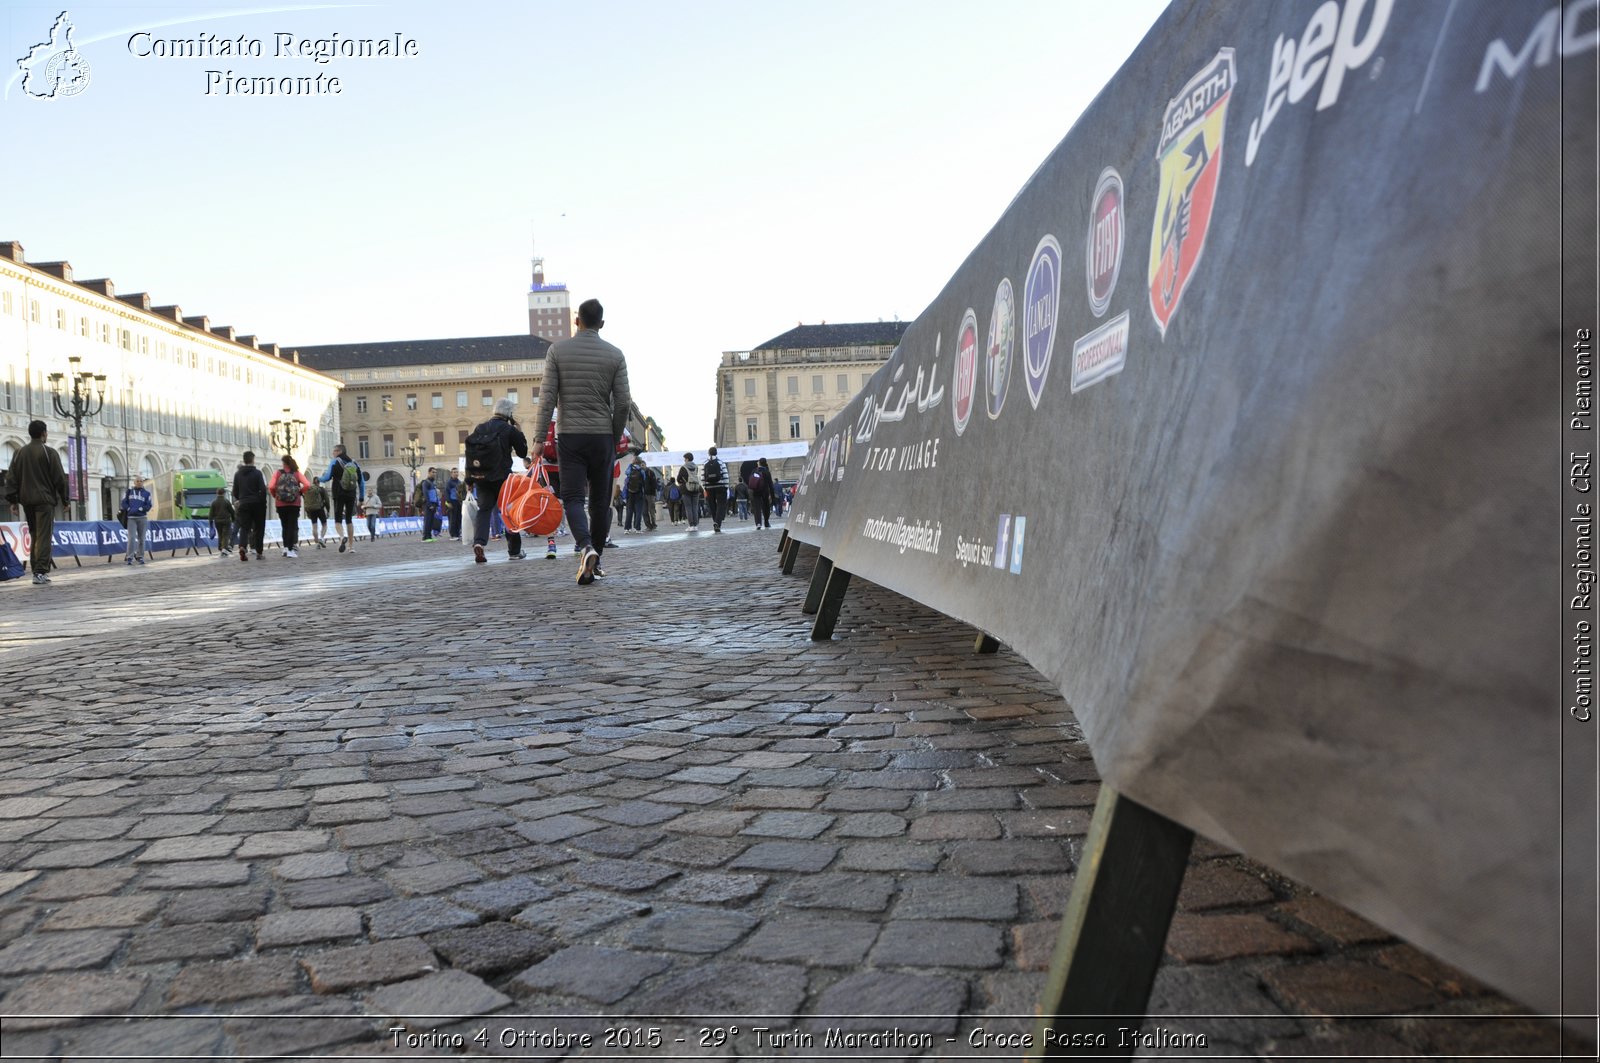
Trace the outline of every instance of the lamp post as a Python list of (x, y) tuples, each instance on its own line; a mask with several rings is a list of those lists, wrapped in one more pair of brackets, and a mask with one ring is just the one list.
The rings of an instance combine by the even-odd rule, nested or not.
[[(73, 355), (69, 360), (69, 373), (51, 373), (48, 378), (52, 389), (52, 403), (58, 416), (72, 419), (73, 429), (71, 463), (74, 473), (77, 520), (86, 520), (86, 501), (87, 457), (83, 429), (84, 421), (99, 414), (103, 408), (107, 376), (80, 369), (81, 359)], [(70, 396), (63, 391), (70, 377)]]
[(270, 441), (273, 448), (283, 455), (290, 455), (305, 439), (307, 423), (304, 419), (290, 419), (291, 409), (283, 408), (283, 418), (270, 421)]
[(411, 471), (411, 491), (414, 497), (417, 484), (417, 469), (423, 464), (424, 458), (423, 450), (418, 440), (414, 439), (400, 450), (401, 460)]

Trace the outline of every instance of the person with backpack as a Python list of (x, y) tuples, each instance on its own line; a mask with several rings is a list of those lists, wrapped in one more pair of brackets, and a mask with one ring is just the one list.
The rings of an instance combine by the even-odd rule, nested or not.
[(560, 417), (557, 444), (564, 511), (579, 553), (578, 584), (586, 587), (605, 575), (600, 564), (610, 525), (610, 481), (618, 444), (624, 432), (632, 403), (625, 356), (618, 348), (598, 337), (604, 322), (602, 304), (590, 298), (577, 307), (578, 330), (572, 338), (558, 341), (546, 352), (538, 420), (534, 426), (536, 439), (543, 436), (559, 405)]
[(659, 475), (654, 468), (647, 465), (644, 470), (645, 482), (643, 505), (643, 517), (646, 530), (654, 532), (657, 526), (656, 511), (657, 500), (661, 489), (661, 483)]
[(765, 457), (758, 459), (756, 466), (745, 479), (745, 485), (749, 494), (757, 528), (770, 528), (773, 483), (771, 473)]
[(316, 548), (325, 548), (325, 535), (327, 528), (327, 513), (330, 503), (329, 492), (316, 480), (311, 480), (303, 501), (305, 514), (310, 523)]
[(238, 530), (239, 556), (241, 561), (249, 561), (249, 553), (252, 548), (258, 561), (262, 558), (268, 487), (262, 472), (255, 464), (255, 454), (251, 451), (244, 451), (233, 481), (233, 493)]
[(697, 531), (700, 517), (700, 503), (704, 489), (698, 465), (694, 462), (692, 453), (685, 453), (684, 462), (679, 468), (676, 479), (681, 491), (684, 509), (690, 531)]
[(422, 542), (434, 542), (440, 527), (439, 512), (441, 497), (439, 486), (436, 479), (436, 468), (430, 467), (425, 478), (418, 482), (413, 494), (413, 511), (422, 516)]
[(453, 468), (443, 490), (444, 503), (449, 522), (449, 537), (451, 541), (461, 541), (463, 503), (466, 491), (457, 470)]
[(720, 533), (722, 524), (727, 515), (728, 493), (726, 465), (717, 458), (717, 448), (713, 446), (708, 449), (708, 456), (701, 471), (701, 477), (710, 510), (714, 533)]
[(122, 499), (121, 508), (127, 515), (127, 531), (128, 551), (124, 562), (128, 565), (144, 565), (149, 518), (153, 503), (152, 495), (144, 486), (144, 477), (135, 475), (132, 486), (127, 489)]
[(301, 513), (301, 501), (305, 493), (310, 487), (310, 481), (300, 472), (296, 459), (287, 454), (282, 457), (282, 465), (274, 474), (267, 488), (275, 503), (281, 527), (283, 556), (287, 558), (297, 558), (298, 526)]
[(215, 530), (220, 558), (226, 561), (231, 555), (231, 531), (235, 518), (235, 508), (228, 498), (226, 488), (222, 488), (209, 508), (208, 516)]
[[(508, 398), (500, 398), (495, 404), (492, 418), (476, 426), (466, 441), (466, 480), (476, 494), (477, 511), (474, 523), (473, 553), (475, 563), (486, 563), (485, 548), (489, 542), (491, 517), (498, 514), (498, 498), (505, 481), (512, 473), (512, 454), (526, 460), (529, 456), (527, 438), (515, 422), (516, 404)], [(520, 560), (526, 557), (521, 548), (521, 535), (506, 528), (506, 540), (509, 560)]]
[(734, 491), (738, 514), (740, 521), (748, 521), (750, 516), (749, 497), (747, 488), (742, 480), (734, 484)]
[[(321, 481), (329, 485), (329, 491), (332, 497), (334, 526), (336, 532), (343, 528), (343, 536), (339, 548), (339, 552), (354, 551), (354, 522), (358, 501), (362, 495), (364, 477), (359, 465), (350, 458), (344, 444), (334, 444), (333, 457)], [(375, 529), (369, 524), (369, 529), (375, 537)]]
[(628, 466), (624, 479), (623, 492), (626, 508), (624, 531), (642, 532), (644, 528), (644, 517), (645, 501), (648, 494), (649, 471), (641, 454), (636, 454), (633, 460)]
[(681, 523), (683, 519), (682, 506), (682, 492), (675, 480), (667, 480), (664, 486), (663, 494), (670, 522), (675, 525)]

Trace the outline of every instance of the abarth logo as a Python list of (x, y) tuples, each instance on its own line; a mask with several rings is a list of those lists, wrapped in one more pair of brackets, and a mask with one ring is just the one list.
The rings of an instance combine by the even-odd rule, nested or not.
[(1150, 308), (1163, 338), (1198, 267), (1207, 237), (1222, 166), (1226, 111), (1236, 80), (1233, 48), (1224, 48), (1167, 104), (1156, 156), (1160, 181), (1150, 251), (1148, 276)]

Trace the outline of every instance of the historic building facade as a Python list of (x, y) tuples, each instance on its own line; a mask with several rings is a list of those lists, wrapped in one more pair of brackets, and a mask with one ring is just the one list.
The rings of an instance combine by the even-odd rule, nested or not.
[(543, 258), (535, 257), (532, 264), (533, 274), (528, 296), (529, 333), (550, 342), (572, 337), (574, 311), (566, 283), (546, 282)]
[[(827, 420), (842, 411), (893, 351), (910, 323), (896, 322), (800, 325), (748, 351), (724, 352), (717, 374), (717, 409), (714, 439), (719, 448), (814, 440)], [(790, 458), (779, 464), (779, 479), (793, 479), (804, 459)]]
[[(431, 466), (446, 469), (458, 466), (464, 455), (466, 438), (477, 424), (491, 417), (496, 400), (508, 397), (519, 406), (521, 420), (530, 419), (538, 407), (545, 355), (551, 342), (534, 335), (408, 340), (300, 347), (301, 360), (343, 383), (339, 415), (344, 445), (374, 480), (387, 513), (407, 509), (415, 480)], [(629, 428), (634, 440), (645, 442), (651, 437), (646, 421), (635, 404), (630, 411)]]
[[(268, 468), (277, 463), (271, 443), (271, 421), (304, 421), (305, 435), (293, 452), (304, 464), (326, 463), (337, 440), (338, 381), (298, 362), (293, 353), (198, 316), (185, 316), (178, 305), (154, 305), (148, 293), (118, 294), (110, 279), (77, 280), (68, 262), (27, 262), (20, 243), (0, 240), (0, 468), (8, 467), (17, 449), (26, 444), (29, 420), (44, 420), (68, 470), (84, 469), (82, 497), (88, 519), (110, 519), (133, 474), (152, 480), (168, 470), (211, 468), (230, 476), (245, 449), (254, 449)], [(88, 392), (102, 407), (83, 423), (83, 445), (72, 447), (73, 422), (55, 410), (51, 375), (88, 373)], [(59, 385), (63, 398), (70, 401), (70, 376)]]

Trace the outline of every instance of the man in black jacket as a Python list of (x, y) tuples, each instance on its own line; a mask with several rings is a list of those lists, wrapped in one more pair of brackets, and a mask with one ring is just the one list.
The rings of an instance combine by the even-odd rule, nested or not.
[(66, 507), (70, 497), (69, 484), (59, 453), (47, 445), (47, 426), (43, 420), (33, 420), (27, 425), (31, 441), (14, 456), (7, 479), (7, 491), (17, 496), (11, 503), (22, 506), (29, 528), (31, 540), (30, 564), (34, 584), (49, 584), (49, 571), (53, 568), (52, 550), (54, 515), (57, 506)]
[(726, 465), (717, 457), (717, 449), (714, 445), (708, 449), (707, 458), (701, 469), (701, 478), (710, 508), (714, 532), (720, 533), (722, 523), (726, 519), (728, 504), (728, 490)]
[(249, 552), (253, 549), (256, 559), (260, 560), (262, 556), (267, 500), (267, 488), (265, 479), (259, 468), (254, 465), (255, 457), (253, 451), (244, 451), (233, 481), (233, 493), (238, 531), (240, 561), (249, 561)]
[[(478, 441), (486, 439), (493, 449), (492, 459), (485, 468), (475, 471), (469, 451), (468, 479), (476, 491), (478, 507), (474, 527), (473, 550), (475, 563), (486, 563), (485, 548), (489, 541), (491, 519), (497, 508), (501, 488), (512, 472), (512, 453), (526, 460), (529, 455), (527, 438), (515, 422), (515, 404), (508, 398), (502, 398), (496, 402), (491, 419), (477, 426), (467, 442), (470, 452)], [(505, 535), (509, 560), (525, 559), (521, 544), (521, 535), (507, 527)]]

